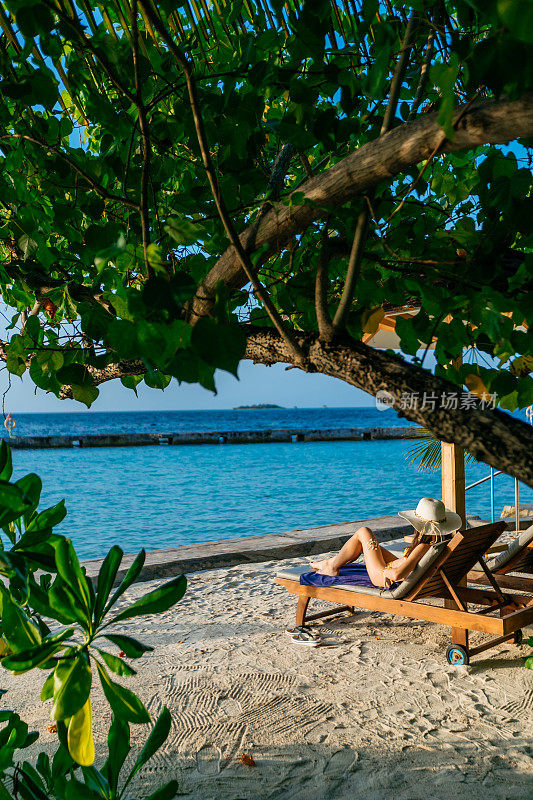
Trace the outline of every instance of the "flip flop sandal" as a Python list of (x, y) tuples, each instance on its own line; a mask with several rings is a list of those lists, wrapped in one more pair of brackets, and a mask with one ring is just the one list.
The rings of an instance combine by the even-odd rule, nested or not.
[(291, 641), (297, 644), (313, 647), (317, 647), (320, 643), (320, 638), (315, 635), (317, 634), (311, 634), (304, 631), (296, 632), (291, 635)]
[(286, 633), (291, 636), (298, 633), (302, 632), (313, 635), (318, 638), (319, 634), (311, 627), (307, 625), (302, 625), (300, 626), (295, 626), (294, 628), (286, 629)]

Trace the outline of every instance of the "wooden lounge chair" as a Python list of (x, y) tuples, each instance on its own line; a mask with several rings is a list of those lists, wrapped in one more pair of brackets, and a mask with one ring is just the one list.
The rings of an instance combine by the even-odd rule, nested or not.
[[(506, 548), (501, 552), (485, 561), (485, 566), (492, 574), (501, 588), (510, 588), (528, 592), (533, 591), (533, 524), (525, 530)], [(468, 575), (468, 581), (478, 584), (488, 585), (489, 581), (485, 571), (471, 570)], [(521, 573), (516, 575), (510, 573)]]
[[(414, 619), (431, 621), (452, 627), (452, 643), (445, 654), (450, 664), (468, 664), (471, 657), (507, 640), (522, 641), (522, 627), (533, 621), (533, 595), (519, 595), (504, 593), (484, 563), (483, 555), (506, 528), (502, 521), (456, 533), (449, 541), (432, 546), (409, 576), (391, 590), (345, 585), (338, 587), (320, 587), (301, 585), (299, 579), (301, 574), (309, 571), (309, 567), (283, 570), (277, 574), (275, 582), (286, 587), (288, 591), (298, 596), (296, 615), (296, 625), (346, 610), (361, 608), (386, 612)], [(466, 587), (466, 577), (477, 561), (482, 571), (491, 587)], [(307, 616), (307, 609), (311, 597), (338, 604), (342, 607)], [(495, 638), (476, 647), (469, 647), (468, 630), (482, 631), (493, 634)], [(444, 600), (444, 605), (429, 604), (423, 600), (439, 598)], [(468, 611), (467, 603), (483, 606), (480, 611)]]

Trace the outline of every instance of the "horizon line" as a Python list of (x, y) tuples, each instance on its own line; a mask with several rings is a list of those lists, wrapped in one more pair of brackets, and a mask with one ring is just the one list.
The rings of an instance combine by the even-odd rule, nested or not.
[[(376, 409), (375, 403), (371, 405), (343, 406), (277, 406), (273, 408), (265, 408), (249, 406), (218, 408), (214, 409), (204, 408), (198, 408), (178, 409), (174, 408), (162, 409), (145, 409), (133, 410), (107, 409), (97, 410), (87, 409), (78, 411), (74, 410), (63, 411), (59, 410), (55, 411), (21, 411), (17, 412), (13, 410), (7, 413), (22, 415), (23, 414), (41, 415), (60, 414), (84, 414), (107, 413), (129, 414), (144, 413), (167, 413), (200, 412), (215, 413), (220, 411), (249, 410), (267, 411), (274, 410), (315, 410)], [(389, 411), (395, 409), (386, 409)]]

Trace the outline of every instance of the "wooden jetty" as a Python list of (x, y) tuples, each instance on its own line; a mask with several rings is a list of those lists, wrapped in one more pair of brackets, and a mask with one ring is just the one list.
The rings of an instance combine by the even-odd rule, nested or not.
[(121, 447), (164, 445), (238, 444), (279, 443), (332, 441), (359, 441), (416, 438), (418, 429), (414, 426), (407, 427), (381, 428), (292, 429), (241, 431), (206, 431), (165, 433), (97, 434), (33, 436), (13, 436), (7, 439), (13, 449), (36, 449), (90, 447)]

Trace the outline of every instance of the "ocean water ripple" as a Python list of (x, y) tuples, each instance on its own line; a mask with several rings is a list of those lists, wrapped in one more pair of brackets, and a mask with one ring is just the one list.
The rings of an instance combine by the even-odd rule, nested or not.
[[(30, 471), (43, 477), (43, 508), (65, 498), (69, 514), (57, 530), (73, 539), (81, 558), (102, 557), (114, 543), (130, 554), (142, 548), (153, 549), (285, 531), (388, 514), (415, 507), (420, 496), (441, 496), (440, 472), (426, 474), (409, 465), (405, 456), (412, 442), (396, 440), (268, 444), (135, 447), (40, 450), (17, 450), (13, 452), (15, 479)], [(467, 512), (490, 517), (490, 491), (487, 483), (468, 492)], [(508, 475), (496, 478), (496, 516), (505, 504), (514, 502), (514, 481)], [(482, 464), (467, 467), (467, 483), (488, 475), (488, 467)], [(521, 502), (533, 502), (533, 490), (521, 485)]]

